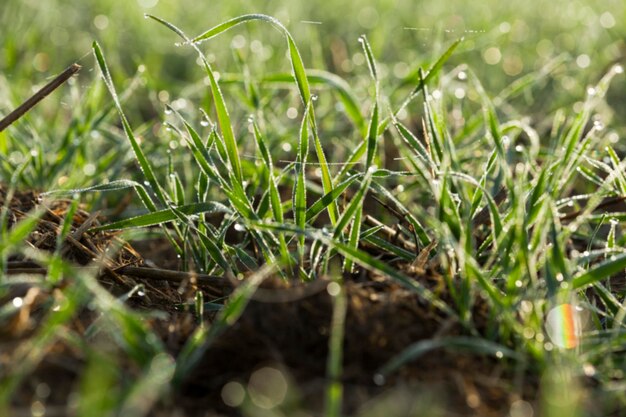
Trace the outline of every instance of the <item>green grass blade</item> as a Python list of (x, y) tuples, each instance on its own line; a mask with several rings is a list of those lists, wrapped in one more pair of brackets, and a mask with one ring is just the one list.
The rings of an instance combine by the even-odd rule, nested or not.
[(363, 174), (354, 174), (333, 188), (331, 192), (327, 193), (309, 207), (306, 212), (306, 218), (307, 222), (311, 221), (325, 209), (333, 202), (337, 200), (349, 186), (353, 183), (359, 178), (363, 176)]
[[(156, 225), (173, 221), (178, 219), (177, 215), (170, 208), (122, 220), (105, 225), (96, 227), (90, 230), (95, 231), (120, 230), (122, 229), (144, 227)], [(220, 203), (214, 202), (207, 202), (205, 203), (195, 203), (175, 208), (180, 212), (187, 216), (191, 216), (209, 213), (214, 213), (218, 212), (232, 214), (232, 210)]]
[[(230, 166), (233, 179), (240, 183), (243, 181), (239, 153), (229, 113), (222, 93), (212, 68), (210, 64), (204, 55), (194, 43), (191, 44), (198, 54), (208, 75), (218, 120)], [(185, 43), (189, 43), (189, 39), (182, 31), (172, 24), (160, 18), (150, 15), (146, 16), (162, 24), (177, 34), (183, 39)]]
[(106, 62), (100, 47), (98, 43), (94, 40), (93, 45), (93, 51), (104, 81), (114, 102), (123, 126), (124, 131), (130, 143), (136, 158), (145, 177), (154, 192), (162, 204), (165, 204), (167, 200), (156, 178), (153, 170), (138, 142), (124, 113), (122, 108)]
[[(296, 163), (295, 165), (296, 177), (293, 190), (293, 196), (294, 218), (295, 223), (299, 228), (304, 229), (306, 224), (306, 209), (307, 205), (306, 196), (306, 165), (309, 148), (309, 113), (311, 106), (307, 105), (301, 124), (299, 137), (300, 137)], [(304, 236), (298, 237), (298, 251), (300, 259), (300, 263), (304, 264)]]
[(51, 190), (40, 194), (43, 197), (50, 195), (66, 195), (79, 194), (87, 192), (115, 191), (117, 191), (130, 188), (143, 187), (143, 185), (135, 181), (129, 180), (116, 180), (107, 183), (95, 185), (90, 187), (66, 190)]
[(336, 240), (342, 235), (345, 228), (354, 218), (356, 214), (362, 207), (365, 196), (369, 189), (373, 173), (375, 170), (374, 166), (367, 171), (361, 185), (338, 220), (334, 229), (333, 236)]
[[(394, 118), (413, 101), (417, 96), (440, 72), (444, 65), (452, 55), (456, 49), (465, 38), (460, 38), (451, 44), (448, 48), (429, 69), (426, 74), (422, 76), (423, 69), (418, 68), (416, 72), (408, 77), (417, 80), (418, 84), (411, 93), (393, 114)], [(392, 120), (391, 115), (380, 122), (379, 135), (383, 134)]]
[(607, 260), (574, 277), (572, 281), (572, 285), (574, 289), (581, 289), (596, 282), (604, 280), (623, 271), (626, 267), (626, 254), (615, 256)]
[(370, 74), (375, 83), (378, 84), (379, 77), (378, 76), (378, 72), (375, 61), (371, 46), (368, 41), (366, 35), (361, 35), (358, 39), (362, 46)]
[[(329, 88), (337, 94), (338, 98), (343, 106), (347, 115), (360, 132), (366, 135), (367, 124), (361, 112), (359, 104), (355, 94), (348, 83), (342, 78), (332, 73), (321, 70), (311, 69), (307, 71), (307, 78), (310, 85), (315, 86), (324, 86)], [(280, 73), (264, 76), (261, 81), (267, 83), (294, 83), (296, 78), (291, 74)]]
[(379, 114), (379, 109), (378, 102), (375, 102), (369, 127), (368, 131), (367, 142), (366, 171), (373, 163), (376, 155), (377, 145), (378, 132)]

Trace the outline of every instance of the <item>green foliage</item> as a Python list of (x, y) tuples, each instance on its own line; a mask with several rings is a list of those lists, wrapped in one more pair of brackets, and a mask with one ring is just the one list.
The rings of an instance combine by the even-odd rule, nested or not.
[[(379, 370), (382, 379), (435, 350), (458, 351), (496, 358), (518, 374), (545, 375), (541, 397), (549, 416), (560, 412), (546, 397), (569, 377), (595, 369), (596, 387), (577, 386), (564, 410), (575, 410), (584, 395), (600, 393), (619, 405), (626, 405), (626, 396), (614, 387), (623, 385), (624, 291), (616, 285), (626, 269), (623, 198), (626, 191), (623, 132), (624, 95), (609, 88), (615, 76), (623, 84), (620, 50), (624, 29), (612, 21), (623, 15), (623, 4), (571, 6), (574, 16), (555, 19), (570, 3), (553, 1), (543, 14), (490, 1), (501, 22), (471, 12), (488, 6), (466, 5), (465, 24), (447, 33), (445, 26), (397, 30), (414, 1), (381, 2), (381, 11), (397, 6), (398, 23), (379, 14), (379, 25), (357, 28), (353, 22), (367, 18), (327, 7), (289, 5), (295, 15), (324, 17), (322, 45), (308, 45), (294, 17), (288, 25), (265, 13), (243, 14), (192, 37), (167, 20), (177, 20), (188, 29), (204, 23), (196, 16), (182, 18), (169, 8), (168, 19), (146, 15), (170, 31), (142, 21), (129, 26), (134, 42), (118, 43), (129, 34), (108, 32), (92, 45), (98, 77), (86, 75), (67, 87), (63, 97), (69, 108), (40, 107), (0, 135), (0, 177), (8, 192), (0, 216), (0, 295), (15, 285), (5, 272), (10, 256), (27, 251), (25, 241), (43, 214), (37, 210), (16, 224), (10, 216), (9, 198), (16, 188), (45, 188), (45, 196), (78, 195), (89, 208), (115, 207), (126, 192), (134, 192), (141, 204), (132, 201), (130, 211), (90, 230), (98, 232), (159, 226), (174, 246), (183, 267), (241, 282), (226, 302), (195, 297), (199, 320), (206, 306), (218, 312), (216, 320), (199, 325), (176, 359), (171, 357), (144, 317), (107, 292), (92, 274), (63, 262), (60, 246), (78, 206), (75, 200), (60, 231), (56, 253), (34, 255), (49, 271), (40, 284), (49, 290), (65, 276), (76, 277), (61, 308), (49, 310), (37, 331), (16, 351), (14, 367), (0, 377), (0, 413), (19, 385), (34, 370), (52, 344), (60, 340), (85, 354), (86, 367), (77, 386), (79, 415), (149, 415), (152, 406), (187, 377), (217, 337), (237, 321), (262, 281), (272, 273), (286, 280), (314, 281), (331, 275), (339, 291), (334, 295), (328, 362), (327, 415), (341, 415), (343, 338), (348, 299), (344, 282), (359, 274), (384, 275), (415, 294), (444, 321), (458, 326), (462, 334), (417, 341)], [(550, 312), (566, 302), (583, 309), (590, 317), (574, 350), (564, 349), (546, 327)], [(34, 66), (19, 55), (20, 46), (44, 35), (33, 29), (24, 40), (7, 33), (0, 70), (6, 73)], [(0, 76), (0, 112), (14, 106), (25, 90), (15, 74)], [(83, 307), (101, 314), (84, 336), (70, 329), (69, 323)], [(9, 0), (0, 20), (9, 29), (10, 14), (32, 6)], [(136, 8), (131, 1), (110, 14), (125, 22)], [(331, 46), (327, 37), (345, 25), (351, 37)], [(432, 268), (442, 278), (437, 288), (416, 271)], [(110, 338), (115, 354), (99, 350), (94, 336)], [(529, 24), (548, 23), (546, 39), (537, 39)], [(18, 311), (9, 304), (0, 307), (0, 324)], [(144, 63), (133, 77), (127, 75), (139, 55)], [(430, 18), (447, 13), (431, 1)], [(215, 5), (225, 17), (236, 5)], [(130, 380), (122, 357), (135, 367)], [(581, 24), (582, 15), (595, 16), (592, 24)], [(234, 53), (222, 43), (232, 41)]]

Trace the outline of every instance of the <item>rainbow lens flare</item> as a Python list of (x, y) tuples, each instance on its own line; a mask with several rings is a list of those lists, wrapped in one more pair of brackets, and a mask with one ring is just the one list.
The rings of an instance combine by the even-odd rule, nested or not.
[(571, 304), (562, 304), (555, 307), (548, 312), (546, 319), (546, 330), (553, 344), (559, 347), (567, 349), (572, 349), (578, 346), (580, 342), (582, 331), (581, 315), (582, 309)]

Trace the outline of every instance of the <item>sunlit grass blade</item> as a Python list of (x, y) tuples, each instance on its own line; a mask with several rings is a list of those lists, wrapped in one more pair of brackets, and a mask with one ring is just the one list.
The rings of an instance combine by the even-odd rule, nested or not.
[(371, 46), (367, 39), (366, 35), (361, 35), (359, 38), (359, 42), (361, 43), (364, 53), (370, 74), (372, 78), (377, 85), (378, 90), (378, 80), (379, 80), (377, 67), (375, 61)]
[[(230, 171), (234, 180), (240, 183), (244, 180), (242, 178), (241, 163), (238, 148), (228, 110), (222, 93), (213, 70), (205, 56), (193, 42), (192, 45), (198, 54), (203, 64), (206, 73), (209, 78), (211, 89), (214, 100), (215, 108), (229, 162), (232, 170)], [(182, 31), (172, 24), (160, 18), (150, 15), (146, 16), (164, 25), (182, 38), (185, 42), (189, 42), (189, 38)]]
[[(100, 47), (98, 43), (94, 40), (93, 45), (93, 51), (104, 81), (115, 104), (123, 126), (126, 135), (130, 143), (136, 158), (149, 184), (161, 203), (165, 204), (167, 200), (164, 195), (162, 189), (157, 180), (153, 170), (138, 142), (120, 104), (119, 99), (108, 68)], [(150, 209), (153, 205), (145, 201), (147, 207)]]
[[(389, 123), (417, 97), (419, 93), (423, 91), (426, 85), (438, 75), (446, 61), (447, 61), (461, 42), (461, 38), (452, 44), (440, 58), (436, 61), (423, 78), (419, 80), (418, 84), (409, 96), (405, 100), (398, 109), (389, 116), (382, 120), (378, 125), (378, 135), (383, 135), (389, 126)], [(343, 167), (335, 178), (335, 182), (340, 181), (347, 173), (363, 156), (367, 150), (367, 146), (366, 142), (362, 142), (355, 148), (348, 158)], [(418, 71), (415, 76), (419, 75)]]
[(50, 195), (67, 195), (78, 194), (88, 192), (113, 191), (116, 191), (130, 188), (143, 187), (143, 185), (135, 181), (122, 179), (124, 180), (116, 180), (102, 184), (99, 184), (89, 187), (77, 189), (63, 190), (53, 190), (42, 193), (41, 196), (44, 197)]
[[(367, 126), (365, 119), (361, 113), (360, 106), (354, 92), (346, 81), (337, 75), (326, 71), (312, 69), (307, 71), (307, 78), (310, 85), (315, 86), (325, 86), (331, 88), (337, 95), (342, 104), (347, 115), (361, 133), (365, 134)], [(264, 76), (261, 81), (265, 83), (292, 83), (296, 81), (292, 74), (271, 74), (273, 75)]]
[(306, 220), (307, 222), (311, 221), (325, 209), (334, 201), (338, 199), (350, 185), (363, 176), (363, 174), (353, 174), (341, 183), (335, 186), (332, 191), (328, 193), (323, 196), (318, 200), (307, 208), (306, 213)]
[(572, 285), (574, 289), (581, 289), (596, 282), (598, 282), (609, 278), (623, 271), (626, 267), (626, 254), (621, 255), (617, 255), (603, 262), (576, 276), (572, 280)]
[[(356, 248), (358, 245), (361, 227), (361, 223), (363, 202), (370, 185), (370, 184), (375, 167), (371, 167), (366, 174), (361, 185), (338, 220), (335, 226), (333, 237), (337, 239), (341, 238), (344, 228), (351, 222), (352, 226), (351, 227), (349, 239), (349, 245)], [(346, 259), (344, 263), (344, 271), (352, 271), (352, 259)]]
[(366, 171), (373, 164), (376, 154), (377, 146), (379, 115), (379, 107), (377, 102), (375, 102), (370, 123), (366, 140), (367, 142), (367, 146), (366, 165), (365, 164)]
[[(266, 145), (265, 140), (260, 131), (259, 127), (254, 120), (252, 124), (257, 147), (265, 165), (266, 178), (265, 179), (268, 185), (268, 191), (270, 198), (270, 203), (272, 210), (274, 221), (280, 223), (284, 223), (284, 216), (281, 199), (277, 185), (276, 179), (273, 172), (274, 168), (271, 155)], [(287, 266), (291, 267), (291, 258), (284, 234), (280, 233), (278, 237), (279, 238), (281, 255)]]
[[(190, 137), (185, 137), (192, 151), (194, 158), (202, 170), (209, 178), (227, 189), (230, 188), (228, 183), (220, 174), (213, 164), (199, 135), (195, 129), (185, 120), (181, 117), (181, 119), (189, 136)], [(211, 137), (215, 138), (216, 134), (212, 132)], [(222, 143), (219, 140), (215, 143)]]
[(393, 117), (397, 117), (400, 112), (408, 106), (441, 71), (445, 63), (447, 62), (464, 38), (459, 38), (449, 46), (446, 50), (428, 70), (424, 76), (423, 74), (423, 70), (420, 66), (414, 73), (409, 75), (406, 79), (414, 80), (417, 81), (417, 85), (396, 111), (393, 112), (391, 116), (386, 117), (380, 124), (379, 129), (379, 135), (383, 134), (387, 128)]
[(426, 148), (416, 136), (404, 125), (400, 122), (394, 119), (394, 125), (400, 134), (403, 140), (408, 144), (410, 149), (431, 169), (435, 166), (434, 165), (429, 152)]
[[(191, 42), (198, 51), (196, 44), (209, 39), (233, 27), (242, 23), (258, 20), (264, 21), (270, 23), (282, 32), (287, 41), (290, 60), (293, 73), (298, 90), (304, 106), (311, 106), (309, 114), (309, 121), (311, 124), (311, 133), (313, 136), (316, 152), (321, 171), (323, 188), (325, 193), (332, 191), (333, 186), (333, 182), (329, 167), (319, 136), (313, 108), (311, 102), (313, 98), (311, 94), (310, 87), (304, 65), (299, 51), (291, 34), (280, 21), (270, 16), (259, 14), (250, 14), (237, 17), (217, 26), (190, 40), (184, 37), (187, 43)], [(331, 223), (334, 224), (337, 217), (337, 208), (333, 201), (328, 207), (328, 211)], [(160, 19), (152, 17), (156, 20), (163, 22)], [(183, 33), (178, 29), (179, 34)]]
[(362, 208), (364, 198), (369, 189), (373, 173), (376, 169), (372, 168), (367, 171), (359, 188), (344, 211), (341, 215), (336, 224), (334, 229), (333, 236), (336, 240), (343, 234), (344, 230), (353, 219), (356, 214), (356, 212)]
[[(170, 208), (153, 212), (104, 225), (92, 228), (93, 231), (119, 230), (124, 229), (152, 226), (174, 221), (178, 219), (177, 215)], [(177, 207), (176, 210), (185, 215), (190, 216), (198, 215), (202, 214), (219, 212), (224, 213), (233, 213), (229, 208), (220, 203), (214, 202), (209, 202), (205, 203), (195, 203)]]
[(364, 235), (365, 231), (360, 235), (360, 239), (376, 246), (383, 250), (400, 258), (406, 261), (411, 262), (415, 260), (416, 256), (414, 252), (410, 251), (398, 246), (391, 243), (387, 240), (374, 234), (370, 235)]
[[(333, 190), (333, 183), (328, 162), (325, 155), (318, 133), (316, 125), (312, 122), (311, 132), (313, 136), (314, 144), (319, 165), (321, 171), (323, 191), (327, 194)], [(333, 200), (328, 207), (328, 213), (331, 224), (335, 224), (338, 214), (338, 208)], [(314, 120), (312, 110), (311, 111), (311, 120)]]
[(260, 14), (249, 14), (237, 17), (219, 25), (190, 40), (185, 40), (197, 44), (212, 38), (220, 34), (233, 27), (243, 23), (258, 20), (270, 23), (285, 35), (288, 45), (288, 49), (293, 71), (301, 98), (305, 105), (310, 102), (311, 96), (310, 89), (300, 54), (291, 35), (281, 22), (271, 16)]
[(377, 193), (384, 196), (387, 200), (391, 202), (395, 208), (399, 210), (404, 219), (410, 224), (416, 237), (423, 246), (427, 246), (430, 244), (431, 240), (424, 227), (419, 221), (396, 197), (386, 188), (372, 181), (372, 189)]
[[(308, 104), (302, 120), (300, 129), (298, 150), (295, 168), (295, 181), (293, 191), (294, 223), (300, 228), (304, 230), (306, 223), (306, 209), (307, 205), (306, 196), (306, 166), (309, 148), (309, 115), (310, 106)], [(298, 245), (299, 261), (302, 266), (304, 262), (304, 236), (298, 237)]]

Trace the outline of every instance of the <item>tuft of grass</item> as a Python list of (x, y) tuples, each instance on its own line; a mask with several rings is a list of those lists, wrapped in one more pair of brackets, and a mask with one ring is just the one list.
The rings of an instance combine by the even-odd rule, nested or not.
[[(12, 369), (0, 379), (0, 410), (10, 408), (11, 397), (58, 340), (86, 354), (86, 368), (80, 378), (78, 413), (148, 415), (164, 394), (180, 386), (219, 336), (237, 321), (263, 280), (274, 273), (286, 281), (312, 281), (333, 277), (333, 308), (327, 364), (326, 416), (341, 416), (343, 343), (349, 303), (345, 281), (383, 276), (418, 296), (442, 322), (450, 323), (458, 334), (437, 334), (409, 345), (371, 376), (382, 383), (396, 372), (437, 351), (464, 352), (491, 359), (519, 377), (511, 382), (512, 395), (523, 395), (526, 377), (543, 380), (538, 398), (547, 416), (585, 409), (584, 396), (611, 399), (599, 405), (609, 413), (626, 405), (623, 386), (624, 290), (619, 284), (626, 266), (623, 199), (626, 189), (624, 146), (614, 139), (623, 128), (612, 114), (609, 86), (624, 70), (619, 66), (608, 67), (577, 101), (542, 94), (548, 83), (567, 85), (587, 78), (571, 72), (565, 57), (555, 57), (514, 80), (504, 79), (498, 95), (481, 81), (490, 78), (463, 61), (481, 37), (443, 41), (436, 56), (404, 63), (410, 70), (402, 77), (392, 77), (376, 34), (359, 37), (362, 74), (346, 79), (326, 71), (306, 69), (310, 52), (299, 48), (294, 35), (278, 19), (264, 14), (247, 14), (225, 21), (193, 38), (165, 19), (147, 15), (180, 38), (179, 47), (196, 55), (203, 73), (190, 92), (177, 92), (174, 83), (167, 95), (181, 95), (135, 129), (137, 112), (127, 110), (144, 74), (124, 83), (120, 66), (109, 67), (98, 41), (91, 45), (101, 79), (71, 101), (75, 110), (65, 124), (62, 111), (52, 116), (59, 139), (51, 141), (34, 115), (2, 133), (0, 172), (8, 184), (0, 219), (0, 292), (5, 295), (13, 284), (6, 270), (11, 255), (27, 253), (48, 269), (39, 285), (51, 292), (63, 277), (75, 277), (32, 336), (12, 353)], [(61, 248), (79, 203), (71, 202), (52, 254), (28, 249), (25, 242), (44, 213), (37, 211), (14, 225), (10, 216), (10, 198), (17, 186), (53, 188), (46, 196), (82, 194), (94, 207), (130, 190), (144, 206), (90, 230), (96, 232), (160, 226), (181, 258), (181, 268), (228, 278), (237, 288), (224, 304), (197, 291), (194, 300), (200, 323), (175, 359), (154, 331), (147, 325), (146, 314), (131, 310), (124, 302), (138, 287), (117, 298), (103, 288), (94, 275), (64, 262)], [(260, 71), (254, 57), (235, 51), (241, 74), (231, 74), (225, 64), (205, 49), (213, 38), (254, 26), (277, 28), (282, 43), (272, 47), (287, 54), (289, 70)], [(589, 321), (577, 331), (575, 346), (562, 346), (546, 324), (563, 303), (585, 310)], [(593, 375), (595, 386), (577, 385), (570, 395), (559, 395), (563, 407), (550, 400), (561, 384), (582, 375)], [(71, 329), (69, 323), (86, 307), (99, 315), (84, 336)], [(97, 347), (96, 335), (110, 338), (116, 353), (110, 355)], [(211, 323), (201, 321), (205, 305), (219, 311)], [(0, 322), (17, 312), (9, 305), (0, 307)], [(132, 363), (136, 372), (129, 379), (125, 361)], [(284, 65), (282, 56), (267, 64)], [(296, 122), (283, 118), (287, 108)]]

